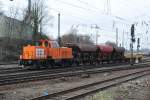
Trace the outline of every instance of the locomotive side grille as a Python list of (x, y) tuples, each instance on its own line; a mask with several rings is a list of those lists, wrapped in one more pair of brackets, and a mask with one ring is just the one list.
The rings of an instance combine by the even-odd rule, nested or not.
[(24, 54), (25, 58), (32, 59), (33, 59), (33, 52), (31, 51), (26, 51)]

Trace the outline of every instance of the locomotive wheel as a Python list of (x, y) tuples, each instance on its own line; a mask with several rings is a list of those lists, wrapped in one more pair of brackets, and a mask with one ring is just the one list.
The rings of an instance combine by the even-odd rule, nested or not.
[(35, 63), (31, 66), (33, 66), (33, 69), (40, 69), (40, 64), (36, 63)]
[(53, 60), (49, 60), (48, 64), (50, 65), (48, 67), (53, 69), (54, 68), (55, 68), (54, 64), (55, 65)]
[(62, 60), (61, 63), (61, 67), (70, 67), (71, 65), (70, 61), (68, 60)]
[(80, 58), (78, 57), (76, 61), (76, 66), (80, 66)]
[(63, 59), (60, 63), (61, 68), (62, 67), (65, 67), (65, 61)]
[(35, 63), (34, 64), (30, 66), (26, 66), (25, 69), (31, 70), (35, 70), (40, 69), (40, 66)]

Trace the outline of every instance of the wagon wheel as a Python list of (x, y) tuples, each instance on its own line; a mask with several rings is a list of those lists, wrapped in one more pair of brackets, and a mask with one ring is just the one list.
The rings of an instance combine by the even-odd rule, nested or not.
[(75, 62), (76, 66), (79, 66), (80, 64), (80, 55), (81, 55), (78, 51), (76, 58), (75, 57)]
[(96, 61), (97, 65), (101, 64), (101, 54), (100, 49), (97, 49), (96, 54)]
[(80, 52), (78, 48), (73, 48), (73, 56), (72, 65), (75, 66), (79, 66), (80, 64)]

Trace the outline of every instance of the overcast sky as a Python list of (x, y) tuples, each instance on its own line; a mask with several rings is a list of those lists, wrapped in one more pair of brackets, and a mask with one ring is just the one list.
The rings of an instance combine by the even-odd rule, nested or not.
[[(49, 14), (54, 16), (53, 21), (53, 27), (51, 27), (47, 28), (46, 33), (50, 36), (57, 37), (57, 14), (60, 13), (61, 15), (61, 35), (62, 35), (68, 32), (71, 27), (72, 26), (76, 27), (78, 25), (77, 29), (79, 30), (78, 33), (81, 34), (87, 34), (91, 36), (94, 41), (95, 39), (96, 29), (90, 27), (96, 24), (101, 28), (98, 30), (99, 38), (99, 43), (103, 43), (109, 40), (115, 42), (116, 40), (115, 35), (116, 37), (115, 31), (117, 27), (119, 30), (119, 44), (120, 44), (126, 47), (129, 47), (129, 42), (130, 36), (129, 38), (130, 27), (132, 23), (138, 23), (136, 27), (136, 38), (139, 37), (141, 38), (142, 46), (142, 48), (145, 48), (149, 46), (149, 35), (150, 13), (149, 15), (150, 7), (150, 0), (110, 0), (109, 6), (108, 6), (107, 5), (107, 0), (46, 0), (47, 3), (46, 3), (49, 8)], [(27, 0), (13, 0), (15, 1), (11, 2), (8, 0), (1, 0), (5, 11), (8, 11), (11, 6), (16, 7), (20, 9), (27, 7)], [(107, 7), (108, 7), (110, 11), (107, 11)], [(109, 12), (109, 15), (106, 13)]]

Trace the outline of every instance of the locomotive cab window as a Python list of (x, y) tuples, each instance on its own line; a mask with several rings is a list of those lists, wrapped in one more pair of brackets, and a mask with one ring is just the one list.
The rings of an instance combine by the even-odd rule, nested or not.
[(45, 47), (49, 47), (49, 45), (48, 41), (45, 41)]
[(51, 41), (51, 47), (54, 48), (59, 48), (59, 44), (55, 41)]

